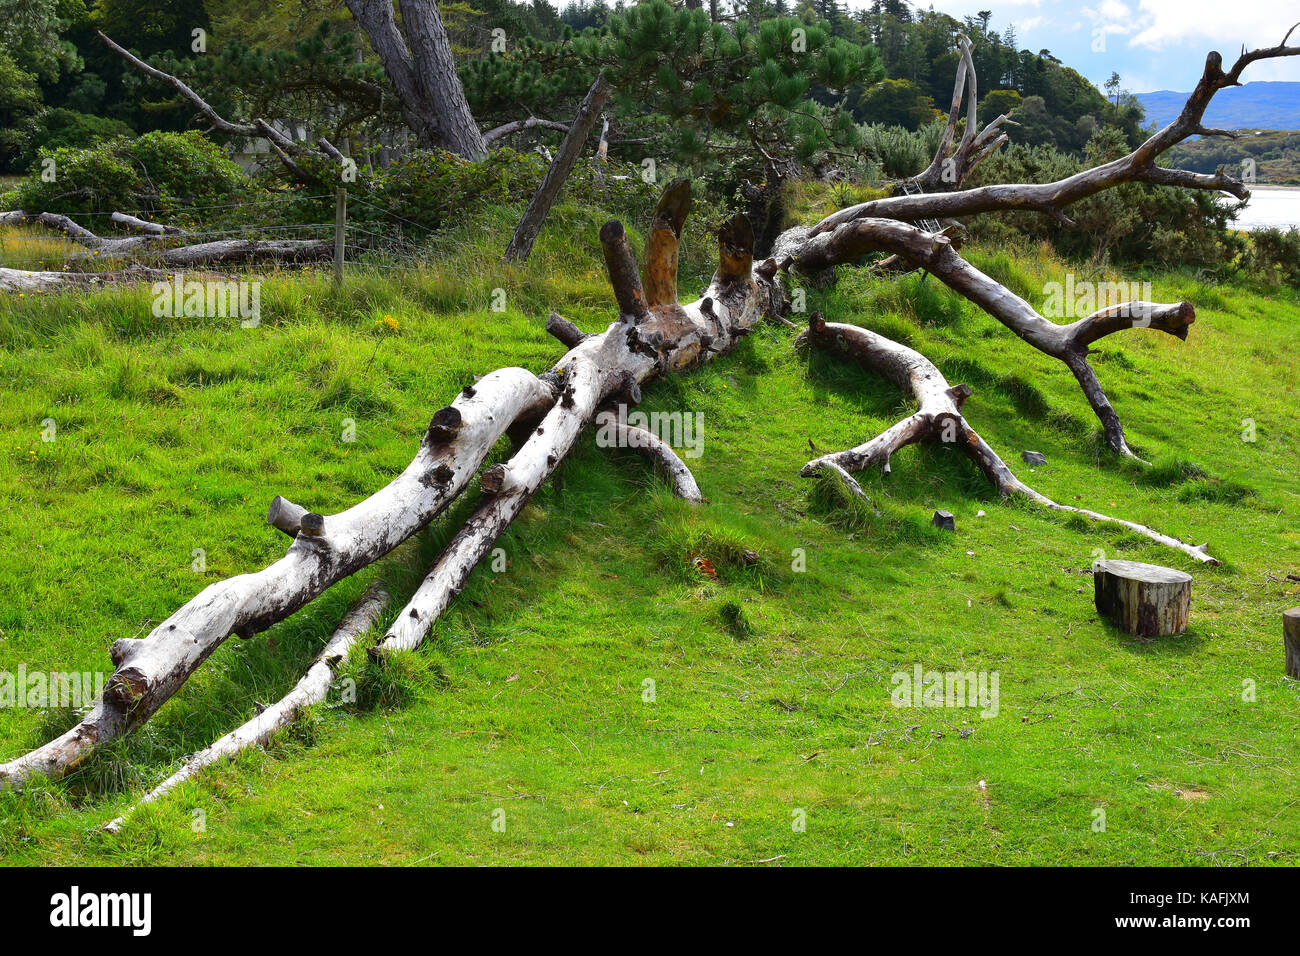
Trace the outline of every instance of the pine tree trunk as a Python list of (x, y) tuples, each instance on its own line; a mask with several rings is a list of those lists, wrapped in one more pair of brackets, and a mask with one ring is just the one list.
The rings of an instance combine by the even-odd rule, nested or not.
[(420, 146), (444, 148), (473, 161), (484, 159), (488, 151), (469, 108), (457, 73), (449, 39), (435, 0), (401, 0), (402, 21), (400, 29), (396, 21), (391, 0), (345, 0), (357, 23), (366, 33), (401, 101), (404, 118), (415, 132)]

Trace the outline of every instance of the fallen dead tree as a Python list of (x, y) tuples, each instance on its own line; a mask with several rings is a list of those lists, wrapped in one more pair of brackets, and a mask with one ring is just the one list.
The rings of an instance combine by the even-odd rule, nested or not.
[[(777, 257), (753, 263), (753, 230), (744, 216), (734, 216), (719, 229), (719, 267), (702, 299), (686, 305), (677, 302), (676, 269), (678, 244), (689, 207), (689, 189), (682, 181), (665, 190), (651, 224), (641, 273), (621, 224), (609, 221), (600, 231), (601, 245), (619, 316), (603, 333), (589, 335), (554, 315), (547, 327), (570, 349), (550, 371), (538, 377), (520, 368), (490, 372), (434, 416), (412, 464), (386, 488), (344, 512), (328, 517), (277, 498), (267, 520), (295, 537), (285, 557), (264, 569), (213, 584), (142, 639), (120, 639), (110, 651), (115, 667), (102, 698), (82, 722), (55, 740), (0, 767), (0, 788), (21, 786), (37, 774), (58, 777), (83, 762), (96, 748), (146, 722), (232, 632), (248, 638), (294, 613), (334, 583), (383, 556), (442, 512), (483, 465), (495, 441), (510, 429), (519, 444), (512, 457), (482, 472), (482, 500), (374, 651), (381, 657), (390, 650), (418, 646), (483, 555), (564, 459), (605, 402), (637, 402), (642, 383), (725, 355), (762, 318), (779, 316), (785, 306)], [(862, 328), (821, 323), (808, 331), (812, 343), (840, 347), (914, 394), (919, 411), (865, 445), (809, 462), (804, 471), (831, 470), (843, 475), (873, 465), (887, 466), (890, 455), (910, 442), (953, 438), (1003, 495), (1019, 493), (1046, 507), (1118, 524), (1204, 563), (1215, 563), (1204, 549), (1129, 521), (1055, 503), (1022, 483), (966, 422), (961, 409), (970, 389), (950, 386), (927, 358)], [(1168, 332), (1184, 335), (1193, 315), (1186, 303), (1146, 308), (1141, 320), (1108, 309), (1064, 328), (1024, 312), (1028, 305), (957, 257), (946, 237), (899, 222), (887, 222), (874, 212), (848, 215), (829, 227), (789, 231), (776, 245), (786, 267), (849, 262), (868, 243), (897, 243), (896, 253), (938, 273), (950, 286), (1000, 316), (1034, 345), (1058, 337), (1078, 347), (1119, 329), (1164, 323)], [(935, 199), (995, 208), (1022, 208), (1023, 192), (1046, 187), (1008, 186), (1002, 199), (984, 190), (901, 197), (900, 219), (918, 219)], [(1225, 75), (1235, 81), (1244, 60), (1300, 52), (1283, 46), (1261, 54), (1245, 54), (1228, 75), (1213, 54), (1189, 109), (1198, 117)], [(1135, 169), (1121, 164), (1086, 181), (1101, 189), (1135, 176)]]
[[(146, 234), (121, 238), (101, 237), (62, 214), (18, 211), (0, 212), (0, 225), (39, 224), (59, 231), (82, 247), (82, 251), (69, 255), (70, 262), (94, 258), (104, 261), (130, 256), (134, 263), (177, 269), (236, 264), (317, 262), (329, 259), (335, 253), (331, 240), (272, 239), (268, 240), (230, 238), (177, 246), (165, 244), (185, 235), (184, 231), (114, 212), (111, 219)], [(128, 278), (133, 274), (130, 270), (83, 273), (72, 271), (37, 271), (2, 269), (0, 273), (0, 291), (36, 292), (82, 287), (99, 282)]]
[[(322, 516), (280, 500), (267, 519), (297, 532), (286, 556), (261, 571), (237, 576), (211, 585), (142, 639), (119, 639), (109, 652), (115, 666), (102, 697), (79, 724), (41, 748), (0, 766), (0, 788), (20, 786), (37, 773), (57, 778), (83, 762), (96, 748), (144, 724), (232, 632), (248, 638), (294, 613), (334, 583), (380, 558), (427, 524), (463, 491), (499, 437), (518, 422), (532, 430), (515, 455), (484, 474), (482, 487), (496, 516), (485, 529), (493, 538), (513, 519), (570, 450), (603, 401), (637, 392), (644, 381), (707, 361), (730, 350), (779, 299), (773, 261), (752, 268), (752, 232), (743, 216), (735, 216), (719, 230), (719, 268), (705, 296), (694, 304), (677, 303), (675, 278), (650, 268), (656, 279), (645, 288), (621, 223), (606, 223), (600, 237), (620, 317), (604, 334), (586, 336), (541, 378), (521, 369), (498, 369), (466, 388), (454, 402), (434, 415), (415, 459), (397, 479), (371, 497), (338, 515)], [(689, 209), (689, 185), (681, 180), (664, 191), (647, 246), (647, 263), (675, 263), (681, 230)], [(463, 569), (466, 575), (480, 552)]]
[(545, 412), (556, 401), (556, 389), (523, 369), (509, 368), (487, 374), (435, 415), (412, 462), (392, 483), (348, 510), (327, 517), (305, 511), (298, 532), (284, 557), (258, 572), (241, 575), (212, 584), (142, 639), (120, 639), (109, 651), (115, 667), (102, 696), (78, 725), (42, 747), (0, 767), (0, 787), (19, 785), (36, 773), (57, 778), (82, 762), (97, 747), (143, 724), (232, 633), (250, 636), (291, 615), (335, 583), (385, 555), (436, 517), (464, 489), (497, 440), (518, 420), (530, 420)]
[(1092, 345), (1104, 336), (1126, 329), (1145, 328), (1160, 330), (1185, 340), (1196, 313), (1190, 303), (1161, 304), (1137, 301), (1114, 304), (1067, 325), (1059, 325), (1040, 315), (1029, 303), (967, 262), (946, 236), (933, 234), (907, 223), (887, 219), (865, 218), (850, 221), (831, 231), (809, 236), (784, 258), (782, 266), (817, 271), (854, 260), (871, 251), (888, 251), (933, 275), (975, 303), (1033, 347), (1063, 362), (1071, 370), (1103, 427), (1110, 449), (1126, 457), (1136, 457), (1126, 443), (1122, 424), (1087, 359)]
[[(892, 196), (851, 206), (825, 217), (812, 227), (789, 230), (778, 239), (775, 254), (783, 270), (793, 268), (815, 275), (874, 251), (891, 252), (895, 261), (925, 269), (980, 306), (1035, 348), (1062, 361), (1074, 375), (1103, 427), (1108, 445), (1121, 456), (1136, 457), (1128, 446), (1121, 423), (1087, 359), (1089, 347), (1101, 337), (1126, 328), (1155, 328), (1184, 339), (1196, 313), (1190, 304), (1121, 303), (1067, 326), (1058, 326), (1037, 313), (1028, 303), (966, 262), (947, 236), (909, 224), (929, 219), (947, 219), (995, 211), (1028, 210), (1046, 213), (1065, 225), (1073, 225), (1063, 211), (1070, 204), (1128, 181), (1222, 191), (1244, 200), (1250, 196), (1245, 184), (1221, 171), (1203, 174), (1157, 166), (1158, 156), (1190, 136), (1236, 136), (1233, 132), (1203, 126), (1203, 114), (1217, 91), (1239, 84), (1244, 68), (1259, 60), (1300, 55), (1300, 47), (1287, 45), (1296, 24), (1276, 47), (1244, 52), (1225, 73), (1220, 53), (1209, 53), (1202, 77), (1177, 117), (1125, 156), (1052, 183), (991, 185), (971, 189)], [(948, 157), (965, 74), (972, 70), (963, 47), (947, 130), (930, 168), (918, 178), (933, 186), (950, 181), (959, 183), (974, 169), (970, 162), (984, 154), (978, 144), (984, 142), (991, 152), (996, 141), (984, 139), (1002, 118), (977, 135), (973, 96), (969, 105), (966, 130), (954, 156)], [(955, 163), (956, 176), (934, 177), (947, 164)]]

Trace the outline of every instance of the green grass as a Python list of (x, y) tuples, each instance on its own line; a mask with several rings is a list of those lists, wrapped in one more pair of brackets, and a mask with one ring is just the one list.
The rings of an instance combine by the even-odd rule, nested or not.
[[(231, 638), (138, 736), (116, 744), (69, 780), (0, 796), (0, 859), (17, 864), (446, 863), (975, 863), (1176, 864), (1297, 863), (1295, 685), (1282, 675), (1280, 611), (1300, 602), (1300, 514), (1297, 296), (1154, 274), (1156, 298), (1198, 303), (1190, 342), (1138, 331), (1106, 339), (1095, 363), (1136, 449), (1157, 464), (1150, 472), (1116, 464), (1102, 449), (1094, 419), (1068, 372), (929, 279), (879, 283), (846, 271), (835, 291), (810, 294), (809, 308), (907, 340), (973, 389), (969, 420), (1012, 463), (1026, 447), (1045, 452), (1050, 464), (1022, 477), (1055, 499), (1131, 518), (1212, 548), (1227, 564), (1211, 570), (1133, 535), (997, 499), (971, 465), (941, 446), (905, 449), (888, 476), (860, 476), (878, 510), (847, 508), (836, 488), (797, 477), (810, 452), (856, 445), (908, 410), (897, 391), (835, 357), (795, 353), (786, 330), (765, 327), (712, 366), (649, 386), (644, 409), (704, 412), (704, 456), (690, 463), (710, 504), (696, 509), (672, 499), (641, 459), (596, 448), (590, 434), (503, 539), (507, 570), (478, 569), (422, 649), (381, 672), (363, 659), (348, 663), (356, 701), (331, 700), (270, 748), (209, 771), (112, 837), (97, 830), (192, 753), (288, 690), (365, 583), (381, 574), (404, 599), (472, 500), (378, 566), (338, 585), (299, 615), (250, 640)], [(256, 330), (225, 319), (153, 319), (148, 289), (0, 301), (0, 669), (104, 670), (112, 641), (143, 633), (206, 585), (278, 558), (287, 542), (262, 519), (275, 493), (328, 513), (377, 490), (409, 461), (430, 414), (473, 376), (510, 363), (543, 371), (562, 351), (541, 329), (552, 307), (592, 331), (613, 315), (595, 236), (599, 213), (564, 206), (524, 270), (496, 265), (510, 210), (444, 235), (423, 270), (360, 269), (340, 291), (322, 277), (270, 276)], [(1088, 570), (1096, 550), (1193, 572), (1193, 626), (1180, 638), (1137, 641), (1094, 618)], [(892, 673), (928, 669), (999, 672), (1000, 713), (892, 706)], [(969, 249), (973, 261), (1035, 300), (1066, 267), (1043, 254)], [(17, 755), (68, 724), (73, 715), (0, 709), (0, 756)], [(684, 256), (683, 290), (702, 289), (713, 252), (697, 238)], [(929, 527), (936, 507), (956, 514), (956, 536)], [(506, 312), (490, 312), (491, 289), (506, 289)], [(1240, 440), (1245, 418), (1256, 422), (1257, 441)], [(346, 418), (356, 421), (356, 442), (340, 441)], [(56, 441), (41, 441), (45, 418), (57, 423)]]

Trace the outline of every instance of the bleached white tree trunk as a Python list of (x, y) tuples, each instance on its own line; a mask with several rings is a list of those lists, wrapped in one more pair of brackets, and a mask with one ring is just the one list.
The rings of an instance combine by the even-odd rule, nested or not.
[(194, 755), (162, 783), (145, 794), (135, 806), (104, 826), (108, 832), (119, 832), (137, 807), (159, 801), (207, 767), (222, 760), (231, 760), (244, 750), (265, 745), (275, 733), (291, 725), (306, 708), (326, 700), (337, 668), (348, 656), (352, 648), (379, 620), (389, 603), (389, 595), (382, 587), (372, 586), (362, 596), (345, 617), (303, 677), (288, 694), (241, 726)]

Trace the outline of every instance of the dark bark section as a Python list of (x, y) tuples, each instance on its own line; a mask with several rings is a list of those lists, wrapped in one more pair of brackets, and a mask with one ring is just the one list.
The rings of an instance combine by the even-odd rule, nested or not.
[(392, 0), (346, 0), (346, 5), (365, 32), (400, 100), (404, 117), (423, 148), (440, 147), (474, 161), (483, 159), (488, 154), (485, 142), (475, 123), (457, 73), (446, 29), (434, 0), (400, 0), (401, 22), (397, 21)]

